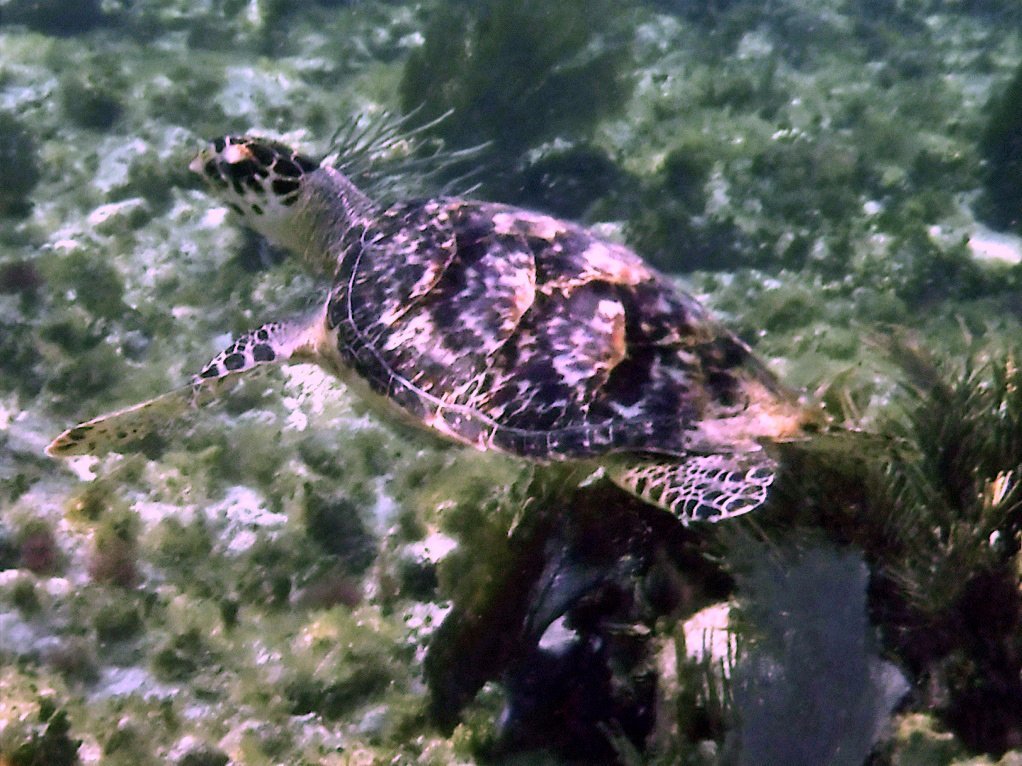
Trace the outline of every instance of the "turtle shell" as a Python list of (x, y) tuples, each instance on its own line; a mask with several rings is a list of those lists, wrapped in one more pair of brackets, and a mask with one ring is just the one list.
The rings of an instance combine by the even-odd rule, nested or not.
[(743, 441), (787, 436), (801, 429), (804, 412), (739, 339), (716, 323), (698, 303), (628, 249), (575, 224), (509, 206), (455, 199), (401, 203), (387, 210), (370, 229), (362, 232), (340, 263), (326, 313), (343, 361), (413, 420), (454, 441), (541, 460), (593, 457), (612, 452), (684, 454), (732, 451)]

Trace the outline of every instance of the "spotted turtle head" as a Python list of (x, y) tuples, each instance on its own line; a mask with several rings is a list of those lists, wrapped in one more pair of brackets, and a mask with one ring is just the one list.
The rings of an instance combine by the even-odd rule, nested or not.
[(190, 169), (202, 176), (219, 197), (233, 210), (243, 217), (249, 225), (258, 230), (274, 227), (279, 218), (288, 216), (290, 210), (299, 200), (303, 178), (319, 168), (319, 163), (281, 143), (267, 139), (244, 136), (225, 136), (214, 140), (191, 161)]
[(190, 169), (203, 177), (213, 193), (240, 216), (248, 227), (268, 238), (270, 242), (295, 254), (313, 271), (333, 273), (344, 250), (338, 243), (354, 225), (365, 226), (375, 210), (372, 202), (330, 163), (320, 163), (277, 141), (247, 136), (226, 136), (212, 141), (190, 164)]

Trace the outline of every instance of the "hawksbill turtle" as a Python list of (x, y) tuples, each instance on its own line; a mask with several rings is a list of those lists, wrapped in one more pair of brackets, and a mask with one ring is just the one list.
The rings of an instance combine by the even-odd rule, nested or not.
[(819, 414), (782, 386), (741, 340), (715, 320), (699, 303), (625, 247), (572, 222), (503, 204), (447, 196), (379, 206), (331, 163), (316, 161), (277, 141), (247, 136), (218, 137), (189, 165), (249, 227), (303, 259), (309, 268), (334, 275), (331, 288), (314, 315), (267, 323), (242, 335), (201, 369), (187, 385), (156, 398), (90, 420), (61, 433), (46, 450), (58, 457), (115, 451), (187, 410), (209, 401), (241, 376), (281, 362), (316, 362), (368, 400), (377, 411), (451, 442), (540, 462), (579, 461), (602, 469), (615, 484), (683, 521), (717, 521), (750, 512), (764, 503), (778, 467), (770, 443), (804, 438), (819, 428)]

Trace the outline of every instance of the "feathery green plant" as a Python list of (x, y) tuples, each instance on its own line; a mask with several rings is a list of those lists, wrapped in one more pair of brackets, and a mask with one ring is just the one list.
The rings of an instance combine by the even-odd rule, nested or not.
[(1005, 566), (1019, 548), (1016, 539), (1022, 530), (1022, 405), (1022, 372), (1017, 365), (1015, 353), (973, 355), (959, 364), (935, 363), (917, 350), (906, 348), (900, 358), (907, 374), (905, 415), (890, 422), (890, 431), (912, 448), (915, 460), (904, 454), (889, 461), (883, 477), (883, 492), (889, 512), (898, 516), (889, 527), (905, 551), (900, 578), (917, 605), (928, 612), (940, 611), (959, 594), (972, 571)]
[(1019, 588), (1019, 556), (1022, 519), (1022, 372), (1016, 363), (1017, 351), (974, 351), (964, 361), (937, 363), (904, 342), (897, 354), (907, 377), (903, 415), (887, 424), (890, 431), (901, 438), (905, 448), (892, 453), (871, 494), (868, 525), (873, 532), (862, 537), (874, 570), (872, 609), (889, 645), (917, 678), (917, 703), (938, 713), (970, 749), (1001, 754), (1022, 736), (1022, 722), (1017, 714), (1022, 704), (1022, 601)]
[(631, 94), (632, 83), (628, 68), (630, 49), (621, 30), (627, 30), (620, 3), (573, 0), (553, 4), (539, 0), (491, 0), (473, 4), (449, 0), (438, 4), (425, 31), (425, 43), (408, 58), (400, 88), (405, 111), (424, 105), (419, 120), (432, 121), (451, 110), (454, 114), (435, 131), (461, 147), (492, 139), (495, 154), (515, 158), (524, 150), (559, 135), (577, 137), (590, 131), (598, 120), (619, 110)]

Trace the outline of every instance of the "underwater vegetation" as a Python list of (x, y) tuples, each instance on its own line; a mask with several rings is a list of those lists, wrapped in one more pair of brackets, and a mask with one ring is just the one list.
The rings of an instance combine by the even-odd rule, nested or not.
[[(0, 760), (14, 764), (608, 763), (665, 765), (749, 762), (754, 748), (786, 758), (865, 754), (877, 764), (1012, 764), (1020, 746), (1019, 419), (1020, 266), (976, 258), (977, 222), (1017, 221), (1018, 2), (1013, 0), (823, 2), (731, 0), (617, 3), (403, 2), (0, 2), (0, 455)], [(375, 425), (338, 388), (298, 367), (244, 389), (181, 433), (164, 433), (139, 454), (58, 470), (40, 451), (68, 420), (144, 398), (179, 382), (252, 320), (303, 312), (318, 289), (290, 260), (224, 221), (187, 172), (187, 160), (208, 136), (256, 129), (337, 161), (382, 200), (466, 190), (598, 225), (688, 284), (786, 380), (823, 400), (834, 417), (882, 435), (854, 447), (876, 461), (793, 451), (772, 506), (739, 530), (683, 528), (599, 483), (573, 492), (574, 476), (528, 472), (495, 458), (434, 450)], [(892, 353), (871, 341), (889, 325), (912, 328), (916, 342)], [(786, 721), (796, 700), (813, 699), (827, 726), (805, 713)]]
[(885, 548), (874, 584), (874, 615), (885, 628), (886, 640), (918, 680), (926, 701), (969, 748), (999, 754), (1022, 742), (1022, 723), (1017, 712), (1022, 701), (1022, 602), (1019, 587), (1019, 555), (1022, 532), (1022, 493), (1018, 480), (1022, 466), (1022, 374), (1017, 367), (1018, 349), (1006, 352), (990, 349), (975, 352), (963, 361), (938, 365), (917, 352), (905, 354), (908, 374), (905, 419), (890, 430), (903, 438), (910, 453), (891, 460), (881, 481), (879, 516), (887, 525), (866, 551), (871, 552), (880, 540)]
[[(754, 527), (731, 526), (692, 534), (594, 487), (574, 494), (536, 477), (526, 488), (533, 512), (516, 527), (485, 590), (454, 592), (454, 608), (438, 632), (425, 662), (434, 711), (449, 727), (486, 681), (501, 680), (504, 694), (498, 726), (471, 746), (479, 755), (542, 747), (573, 760), (672, 763), (712, 751), (729, 763), (793, 762), (859, 764), (883, 741), (895, 707), (927, 711), (968, 750), (1000, 756), (1019, 742), (1022, 603), (1018, 585), (1022, 492), (1016, 478), (1022, 466), (1022, 374), (1016, 365), (1017, 352), (975, 347), (965, 361), (936, 361), (904, 341), (891, 341), (905, 385), (880, 438), (853, 434), (850, 443), (789, 456), (779, 493)], [(666, 681), (658, 657), (680, 651), (662, 643), (690, 614), (731, 593), (737, 649), (721, 666), (678, 658), (678, 686)], [(930, 758), (942, 748), (938, 734), (921, 734), (906, 712), (905, 739), (880, 744), (880, 752), (898, 763), (917, 747)], [(857, 439), (874, 439), (865, 458)], [(945, 748), (948, 763), (965, 750)]]
[(434, 5), (421, 47), (411, 53), (404, 66), (400, 89), (402, 108), (426, 123), (450, 113), (434, 130), (456, 148), (489, 144), (494, 166), (487, 180), (500, 194), (500, 171), (518, 161), (524, 151), (565, 134), (584, 139), (601, 120), (622, 110), (632, 90), (629, 49), (622, 5), (614, 2), (564, 2), (554, 5), (537, 1), (488, 0), (482, 3), (444, 2)]
[(1022, 64), (1020, 64), (1010, 82), (991, 98), (986, 107), (986, 123), (979, 142), (979, 150), (986, 163), (983, 180), (983, 195), (977, 203), (977, 211), (995, 228), (1022, 231), (1022, 184), (1019, 179), (1022, 172)]
[(37, 720), (30, 728), (28, 732), (17, 732), (26, 738), (20, 742), (14, 741), (13, 746), (5, 747), (0, 743), (0, 751), (4, 752), (6, 760), (13, 766), (72, 766), (79, 762), (77, 753), (82, 741), (73, 739), (69, 735), (71, 727), (66, 710), (55, 708), (52, 700), (42, 700), (39, 706)]
[[(859, 550), (869, 568), (867, 612), (878, 633), (875, 650), (894, 661), (910, 682), (912, 708), (929, 711), (969, 749), (999, 756), (1020, 742), (1020, 620), (1022, 616), (1018, 563), (1022, 501), (1017, 479), (1022, 462), (1022, 378), (1016, 365), (1017, 349), (976, 346), (961, 360), (937, 359), (902, 338), (890, 344), (902, 372), (903, 389), (881, 430), (891, 441), (874, 445), (879, 461), (815, 455), (790, 462), (773, 519), (767, 518), (766, 539), (777, 547), (796, 539), (801, 548), (821, 533), (852, 555)], [(749, 545), (739, 538), (733, 563), (741, 590), (760, 592), (747, 606), (762, 624), (773, 602), (759, 587), (745, 585), (742, 555)]]

